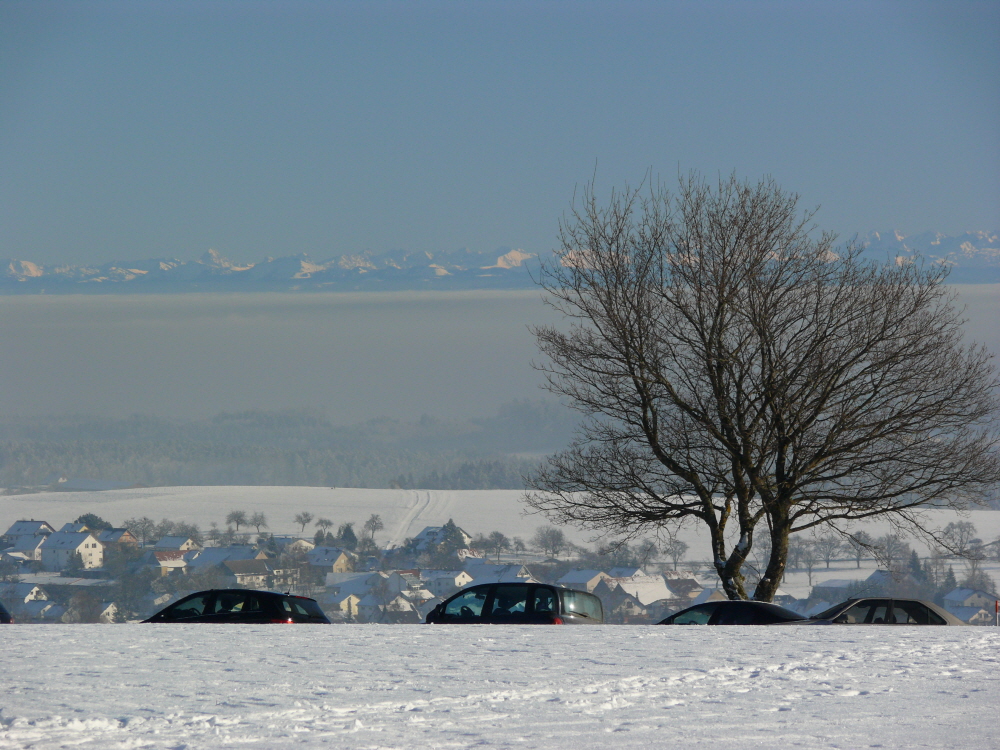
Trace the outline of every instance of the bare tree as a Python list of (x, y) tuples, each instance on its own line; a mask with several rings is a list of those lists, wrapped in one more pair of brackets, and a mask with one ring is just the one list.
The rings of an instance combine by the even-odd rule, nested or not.
[(851, 549), (856, 559), (856, 566), (859, 570), (861, 560), (867, 555), (871, 555), (874, 549), (875, 541), (867, 532), (860, 530), (847, 536), (847, 542)]
[(152, 519), (144, 516), (140, 518), (132, 518), (126, 519), (123, 523), (124, 527), (138, 539), (143, 546), (152, 539), (155, 532), (156, 524)]
[(294, 518), (294, 522), (301, 525), (300, 533), (304, 533), (304, 528), (312, 522), (314, 518), (313, 514), (306, 512), (298, 513)]
[(999, 434), (993, 421), (999, 384), (986, 349), (962, 343), (962, 321), (941, 266), (867, 262), (856, 245), (836, 249), (832, 234), (814, 235), (811, 213), (800, 214), (796, 199), (767, 178), (754, 185), (730, 178), (713, 187), (694, 175), (681, 181), (676, 196), (658, 185), (615, 193), (601, 206), (591, 185), (563, 223), (557, 259), (542, 266), (539, 281), (550, 305), (567, 317), (570, 325), (535, 327), (549, 388), (587, 417), (575, 442), (531, 476), (527, 504), (554, 520), (626, 539), (693, 520), (707, 527), (715, 570), (729, 598), (748, 598), (742, 570), (759, 528), (771, 538), (771, 554), (752, 598), (771, 601), (785, 570), (790, 535), (887, 515), (898, 525), (920, 528), (919, 510), (929, 503), (963, 505), (1000, 479)]
[(269, 528), (266, 516), (263, 512), (255, 512), (250, 516), (248, 522), (247, 520), (248, 525), (254, 526), (259, 536), (261, 528)]
[(815, 543), (811, 541), (803, 541), (801, 546), (800, 559), (802, 566), (806, 569), (808, 578), (808, 584), (811, 588), (813, 584), (813, 572), (816, 565), (820, 559), (820, 555)]
[(951, 553), (960, 557), (966, 556), (977, 533), (975, 525), (969, 521), (949, 522), (940, 537), (941, 544)]
[(234, 525), (238, 533), (240, 525), (248, 525), (248, 520), (246, 512), (241, 510), (233, 510), (227, 515), (225, 520), (228, 526), (230, 524)]
[(820, 557), (825, 563), (826, 568), (829, 569), (831, 561), (844, 550), (844, 543), (839, 535), (832, 533), (828, 533), (819, 536), (814, 540), (813, 544)]
[(372, 514), (364, 524), (363, 527), (363, 532), (367, 533), (372, 542), (374, 542), (374, 534), (378, 531), (384, 529), (384, 524), (379, 515), (377, 514)]
[(326, 518), (321, 517), (316, 520), (315, 525), (326, 534), (330, 528), (335, 525), (333, 521)]
[(532, 539), (532, 544), (538, 549), (542, 550), (544, 554), (550, 557), (556, 557), (567, 546), (567, 542), (564, 532), (552, 526), (544, 526), (538, 528)]
[(495, 555), (498, 563), (501, 552), (511, 549), (511, 542), (504, 534), (498, 531), (493, 531), (487, 536), (485, 541), (487, 550)]
[(900, 563), (910, 554), (910, 548), (901, 535), (894, 532), (885, 535), (877, 539), (875, 543), (875, 548), (879, 557), (885, 564), (889, 571), (893, 571), (899, 568)]
[(684, 558), (689, 548), (688, 544), (672, 536), (667, 542), (662, 545), (662, 552), (668, 556), (672, 560), (673, 566), (673, 570), (677, 570), (679, 562)]

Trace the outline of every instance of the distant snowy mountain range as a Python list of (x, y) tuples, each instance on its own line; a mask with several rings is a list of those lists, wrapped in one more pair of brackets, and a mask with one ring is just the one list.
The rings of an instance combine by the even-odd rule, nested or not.
[(438, 253), (395, 251), (346, 255), (320, 262), (314, 261), (307, 254), (266, 259), (257, 263), (235, 264), (214, 250), (208, 250), (199, 260), (157, 259), (134, 261), (116, 261), (94, 266), (44, 265), (22, 260), (8, 260), (0, 279), (0, 293), (121, 293), (212, 291), (335, 291), (503, 289), (532, 287), (529, 267), (537, 264), (537, 256), (518, 249), (501, 248), (491, 253), (462, 250)]
[[(114, 293), (216, 291), (361, 291), (503, 289), (532, 289), (532, 270), (538, 268), (538, 256), (519, 249), (501, 248), (489, 253), (465, 250), (437, 253), (398, 251), (344, 255), (318, 263), (305, 254), (272, 258), (256, 263), (234, 264), (214, 250), (207, 251), (199, 260), (157, 259), (124, 262), (116, 261), (94, 266), (44, 265), (25, 260), (8, 260), (0, 277), (0, 294), (35, 293)], [(931, 262), (951, 266), (951, 283), (1000, 283), (1000, 239), (996, 232), (966, 232), (952, 236), (929, 232), (907, 237), (897, 232), (872, 232), (860, 239), (867, 245), (866, 255), (876, 260), (907, 259), (919, 255)]]

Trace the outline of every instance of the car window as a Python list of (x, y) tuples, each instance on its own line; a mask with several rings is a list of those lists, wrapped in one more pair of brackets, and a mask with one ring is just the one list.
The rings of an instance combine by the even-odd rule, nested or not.
[(672, 618), (671, 623), (677, 625), (685, 625), (690, 624), (703, 625), (707, 625), (710, 618), (717, 606), (714, 602), (710, 604), (703, 604), (692, 607), (686, 611), (679, 613)]
[(564, 613), (581, 615), (593, 619), (603, 621), (603, 608), (599, 598), (591, 594), (567, 589), (559, 591), (562, 602), (562, 609)]
[(928, 624), (941, 625), (946, 624), (945, 620), (926, 606), (917, 601), (895, 600), (893, 604), (893, 616), (896, 624), (917, 624), (924, 625)]
[(290, 613), (307, 616), (312, 615), (323, 615), (316, 604), (315, 608), (316, 611), (312, 611), (313, 607), (307, 606), (316, 603), (305, 599), (298, 599), (282, 597), (282, 606), (285, 612)]
[(555, 593), (552, 589), (539, 587), (534, 589), (532, 596), (533, 611), (536, 613), (554, 613), (556, 609)]
[(855, 624), (886, 624), (890, 609), (890, 600), (878, 599), (868, 599), (857, 603), (835, 619), (836, 623)]
[(313, 617), (325, 617), (325, 615), (315, 600), (300, 597), (298, 598), (282, 598), (283, 606), (286, 612), (293, 612), (302, 615), (307, 615)]
[(484, 587), (471, 589), (458, 595), (447, 603), (444, 610), (444, 614), (451, 618), (466, 620), (481, 618), (483, 606), (489, 589)]
[(528, 587), (523, 585), (505, 585), (501, 584), (496, 586), (491, 609), (490, 616), (502, 616), (518, 614), (523, 614), (527, 608), (527, 599)]
[(212, 594), (200, 594), (188, 598), (177, 603), (168, 611), (167, 616), (171, 619), (179, 619), (202, 616), (205, 612), (206, 606)]
[(260, 612), (262, 608), (259, 597), (249, 592), (220, 592), (216, 597), (215, 601), (212, 607), (212, 612), (218, 614), (244, 612), (242, 613)]
[(753, 606), (739, 602), (733, 603), (724, 603), (716, 609), (715, 616), (712, 620), (712, 625), (747, 625), (756, 624), (757, 617), (757, 613)]

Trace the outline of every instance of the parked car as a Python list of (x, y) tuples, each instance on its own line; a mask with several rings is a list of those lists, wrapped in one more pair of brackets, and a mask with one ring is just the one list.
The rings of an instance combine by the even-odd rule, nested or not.
[(660, 621), (659, 625), (764, 625), (807, 620), (804, 616), (776, 604), (756, 601), (713, 601), (691, 606)]
[(0, 602), (0, 624), (14, 624), (14, 618), (10, 613), (4, 606), (2, 602)]
[(961, 620), (945, 610), (930, 602), (913, 599), (875, 598), (854, 598), (841, 603), (809, 618), (809, 624), (938, 625), (966, 625)]
[(513, 582), (475, 585), (460, 591), (433, 609), (426, 617), (426, 623), (439, 624), (599, 624), (604, 622), (603, 608), (599, 598), (590, 593), (545, 584)]
[(142, 622), (149, 623), (222, 623), (233, 624), (300, 623), (331, 624), (314, 599), (305, 597), (266, 591), (238, 589), (226, 589), (196, 592), (170, 605)]

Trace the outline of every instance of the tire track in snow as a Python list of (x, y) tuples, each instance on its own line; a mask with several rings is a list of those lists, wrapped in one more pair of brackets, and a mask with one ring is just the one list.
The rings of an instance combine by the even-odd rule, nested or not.
[(414, 499), (412, 505), (397, 525), (393, 535), (389, 541), (389, 547), (397, 547), (401, 545), (405, 539), (409, 536), (408, 532), (410, 528), (431, 503), (431, 492), (424, 492), (425, 497), (421, 500), (420, 491), (413, 491)]

